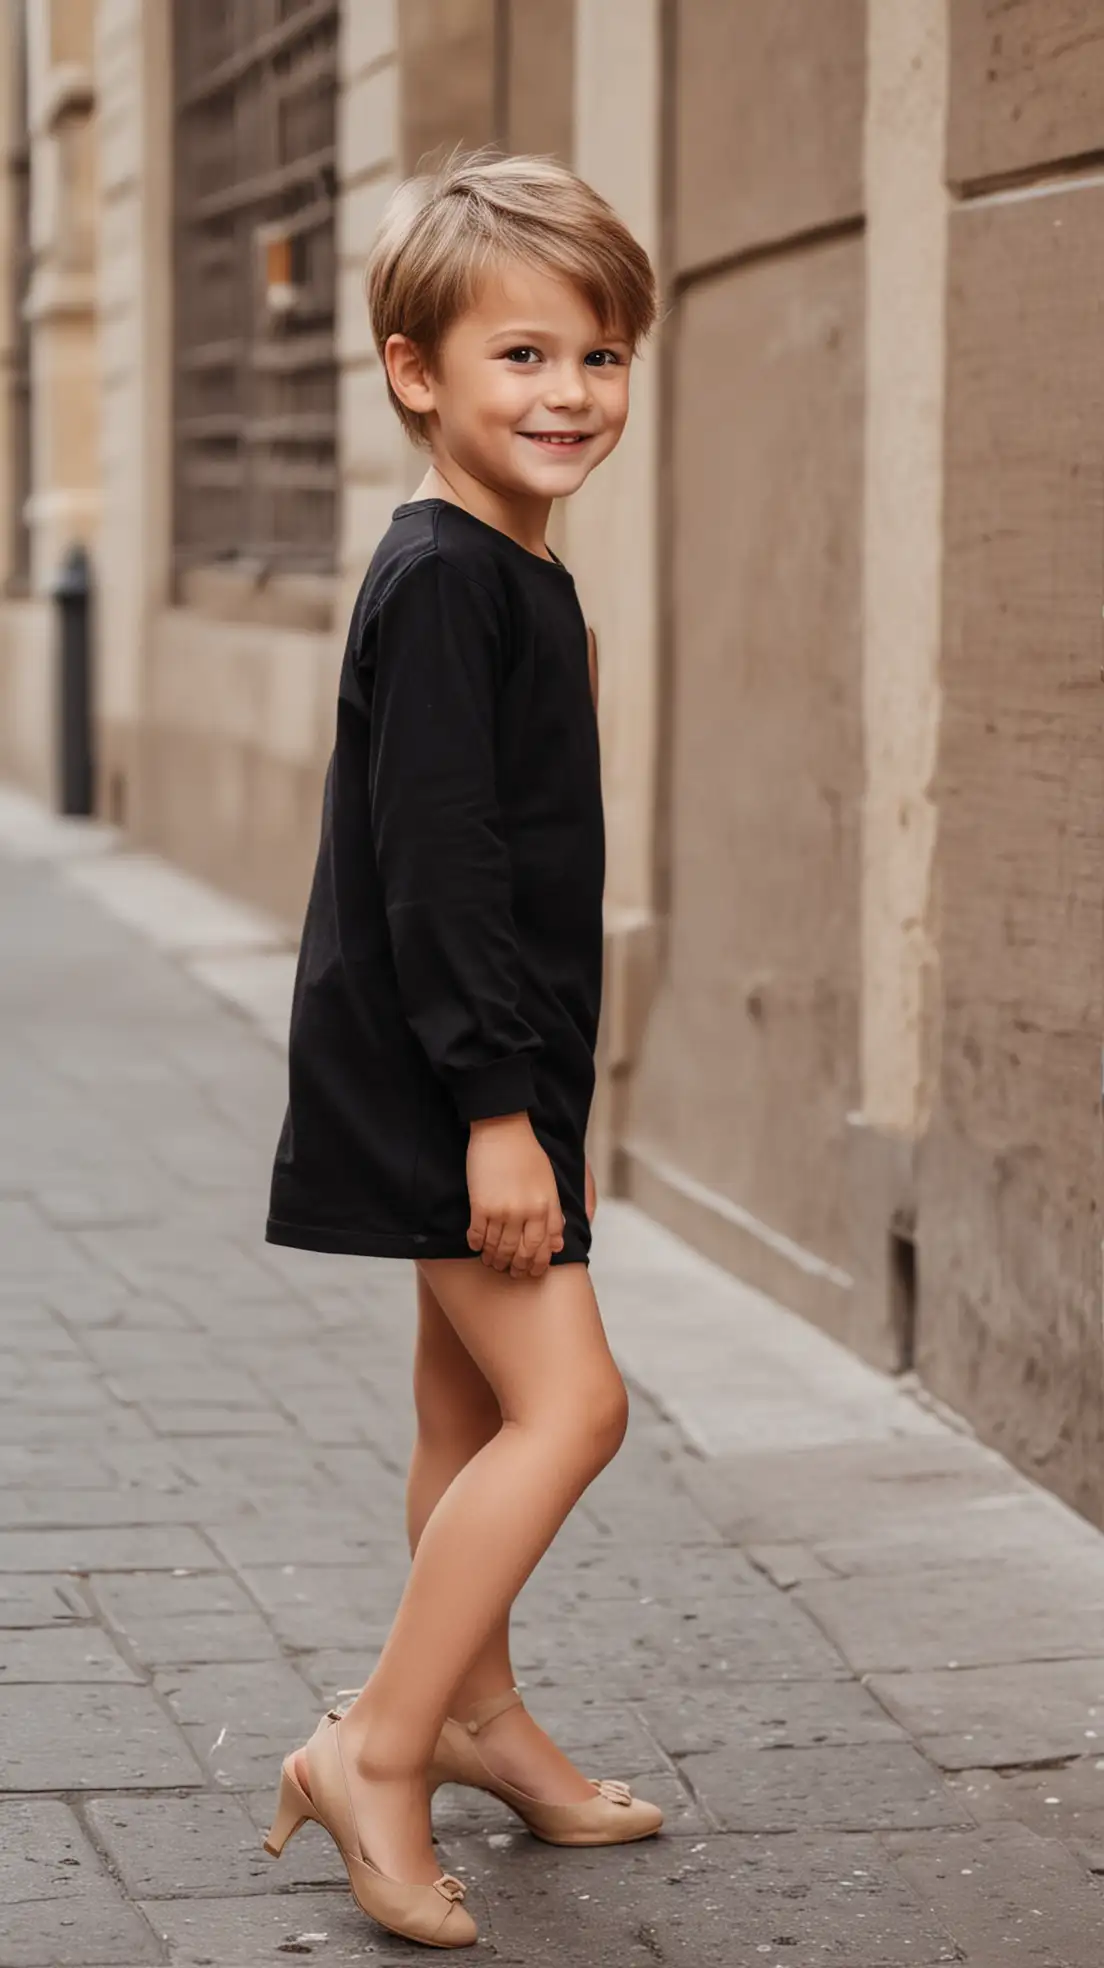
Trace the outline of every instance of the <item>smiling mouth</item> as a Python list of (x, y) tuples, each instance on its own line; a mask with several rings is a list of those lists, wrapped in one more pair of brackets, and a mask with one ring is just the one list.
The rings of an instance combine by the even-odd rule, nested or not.
[(565, 449), (576, 447), (589, 440), (589, 433), (563, 433), (521, 432), (520, 435), (537, 444), (549, 449)]

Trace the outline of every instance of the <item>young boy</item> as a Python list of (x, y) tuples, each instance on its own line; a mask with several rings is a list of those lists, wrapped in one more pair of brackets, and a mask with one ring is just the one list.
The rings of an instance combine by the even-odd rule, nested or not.
[(309, 1814), (332, 1830), (360, 1905), (392, 1929), (440, 1945), (466, 1945), (475, 1929), (433, 1854), (425, 1790), (446, 1778), (496, 1790), (540, 1835), (569, 1844), (619, 1842), (657, 1830), (661, 1814), (616, 1785), (594, 1786), (543, 1733), (513, 1691), (507, 1627), (512, 1600), (582, 1491), (621, 1443), (627, 1408), (587, 1275), (592, 1204), (585, 1150), (601, 986), (603, 843), (593, 652), (570, 575), (544, 541), (552, 500), (572, 494), (615, 446), (627, 420), (631, 358), (656, 317), (655, 279), (646, 255), (601, 198), (564, 169), (542, 159), (469, 157), (399, 190), (384, 220), (368, 270), (371, 319), (394, 408), (431, 461), (415, 497), (397, 509), (358, 595), (346, 647), (316, 875), (308, 907), (292, 1012), (289, 1107), (275, 1160), (268, 1239), (304, 1248), (415, 1260), (419, 1314), (415, 1385), (419, 1428), (407, 1512), (415, 1559), (389, 1641), (366, 1687), (285, 1764), (272, 1850)]

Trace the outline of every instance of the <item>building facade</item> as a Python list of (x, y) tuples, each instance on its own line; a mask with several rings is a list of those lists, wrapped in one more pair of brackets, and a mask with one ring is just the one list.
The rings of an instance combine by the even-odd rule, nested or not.
[(486, 142), (562, 155), (611, 197), (661, 266), (665, 321), (639, 369), (626, 443), (555, 523), (599, 640), (610, 857), (606, 1017), (594, 1146), (607, 1180), (721, 1262), (887, 1368), (909, 1368), (1031, 1473), (1104, 1522), (1104, 1345), (1100, 1232), (1104, 795), (1100, 622), (1104, 17), (1087, 0), (487, 0), (13, 0), (0, 33), (0, 100), (7, 123), (6, 390), (0, 410), (0, 772), (50, 794), (54, 722), (50, 583), (70, 541), (86, 540), (96, 569), (96, 795), (102, 812), (178, 862), (295, 920), (312, 863), (344, 623), (372, 544), (422, 469), (389, 410), (363, 307), (362, 262), (392, 183), (428, 152)]

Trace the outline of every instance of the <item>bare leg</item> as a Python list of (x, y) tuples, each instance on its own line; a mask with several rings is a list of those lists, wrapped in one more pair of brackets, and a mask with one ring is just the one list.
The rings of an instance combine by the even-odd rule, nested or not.
[(553, 1267), (540, 1280), (516, 1280), (460, 1258), (425, 1265), (436, 1299), (464, 1348), (484, 1376), (503, 1416), (501, 1429), (459, 1470), (424, 1525), (392, 1631), (372, 1676), (340, 1724), (348, 1761), (360, 1773), (355, 1802), (367, 1849), (375, 1864), (395, 1878), (430, 1881), (438, 1871), (430, 1839), (424, 1774), (456, 1693), (507, 1616), (513, 1600), (580, 1495), (621, 1444), (627, 1417), (625, 1388), (610, 1354), (586, 1269), (578, 1264)]
[[(427, 1275), (417, 1272), (418, 1326), (414, 1379), (418, 1429), (407, 1489), (407, 1524), (412, 1554), (434, 1508), (456, 1475), (499, 1430), (503, 1418), (490, 1385), (461, 1342), (437, 1300)], [(592, 1800), (593, 1787), (524, 1708), (513, 1708), (484, 1727), (479, 1749), (499, 1775), (546, 1802), (567, 1804)], [(507, 1615), (495, 1627), (452, 1698), (449, 1712), (464, 1721), (480, 1700), (503, 1693), (514, 1684)]]

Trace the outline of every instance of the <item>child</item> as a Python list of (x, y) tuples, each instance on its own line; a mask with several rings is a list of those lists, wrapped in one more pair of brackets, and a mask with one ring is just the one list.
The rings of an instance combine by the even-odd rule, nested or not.
[(418, 1434), (408, 1488), (412, 1570), (386, 1646), (365, 1687), (284, 1762), (271, 1853), (309, 1816), (334, 1836), (359, 1905), (390, 1930), (440, 1947), (470, 1944), (477, 1930), (434, 1855), (428, 1802), (440, 1781), (474, 1784), (505, 1798), (538, 1836), (572, 1846), (630, 1841), (659, 1829), (661, 1813), (619, 1784), (588, 1781), (529, 1717), (514, 1689), (507, 1630), (512, 1602), (582, 1492), (620, 1447), (628, 1410), (587, 1273), (593, 1194), (584, 1152), (601, 984), (603, 843), (593, 648), (569, 573), (544, 542), (552, 500), (572, 494), (617, 444), (626, 421), (631, 358), (656, 317), (655, 280), (647, 257), (601, 197), (550, 160), (481, 154), (399, 188), (383, 221), (367, 274), (372, 324), (395, 410), (432, 461), (413, 499), (398, 507), (359, 592), (345, 651), (317, 869), (308, 908), (292, 1011), (289, 1109), (276, 1155), (267, 1238), (302, 1248), (414, 1260), (419, 1316), (415, 1371)]

